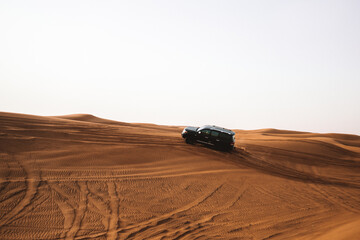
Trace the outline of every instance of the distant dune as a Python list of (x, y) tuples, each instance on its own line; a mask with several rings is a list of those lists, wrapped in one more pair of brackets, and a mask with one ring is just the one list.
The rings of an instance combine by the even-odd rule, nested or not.
[(345, 134), (323, 134), (272, 129), (248, 130), (236, 130), (236, 150), (230, 153), (218, 151), (199, 145), (187, 145), (181, 137), (182, 127), (117, 122), (85, 114), (45, 117), (30, 115), (0, 112), (0, 239), (360, 239), (360, 136)]

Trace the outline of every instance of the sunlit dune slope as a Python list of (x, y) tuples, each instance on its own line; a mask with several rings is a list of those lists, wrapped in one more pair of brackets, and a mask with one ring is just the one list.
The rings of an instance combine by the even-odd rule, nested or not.
[(360, 234), (360, 137), (356, 135), (338, 134), (323, 134), (267, 129), (249, 131), (236, 130), (236, 150), (230, 153), (219, 151), (198, 145), (186, 145), (180, 135), (182, 127), (147, 124), (133, 124), (108, 120), (85, 114), (47, 117), (0, 112), (0, 239), (308, 239), (356, 239)]
[(101, 118), (88, 114), (70, 114), (72, 115), (57, 116), (56, 118), (66, 119), (73, 120), (88, 122), (104, 124), (110, 125), (125, 126), (130, 128), (131, 129), (136, 126), (139, 132), (139, 128), (156, 130), (161, 131), (177, 130), (181, 128), (180, 127), (172, 126), (160, 126), (153, 124), (149, 124), (141, 123), (143, 124), (137, 123), (128, 123), (115, 121)]

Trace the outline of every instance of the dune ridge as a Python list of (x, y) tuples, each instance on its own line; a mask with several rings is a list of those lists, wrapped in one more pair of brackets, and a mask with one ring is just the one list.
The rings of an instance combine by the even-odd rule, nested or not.
[(78, 114), (50, 117), (0, 112), (0, 239), (253, 239), (356, 239), (360, 234), (358, 226), (360, 219), (360, 136), (345, 134), (324, 134), (271, 129), (249, 130), (236, 130), (236, 150), (230, 153), (218, 151), (198, 145), (186, 145), (180, 135), (182, 127), (149, 124), (117, 122), (86, 114)]

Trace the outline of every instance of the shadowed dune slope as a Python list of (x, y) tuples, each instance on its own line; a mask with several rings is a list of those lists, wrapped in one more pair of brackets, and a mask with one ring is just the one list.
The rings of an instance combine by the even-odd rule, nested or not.
[(222, 152), (199, 145), (186, 145), (180, 135), (182, 127), (126, 123), (108, 120), (85, 114), (79, 114), (54, 117), (47, 117), (1, 112), (0, 120), (0, 239), (357, 239), (360, 235), (360, 136), (344, 134), (323, 134), (270, 129), (248, 131), (236, 130), (236, 150), (232, 152)]

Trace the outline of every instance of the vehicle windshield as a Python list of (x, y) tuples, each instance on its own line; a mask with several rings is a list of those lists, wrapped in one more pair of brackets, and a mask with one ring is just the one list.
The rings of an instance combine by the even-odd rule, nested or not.
[(199, 128), (198, 127), (197, 131), (200, 131), (206, 128), (207, 128), (207, 126), (203, 126)]

